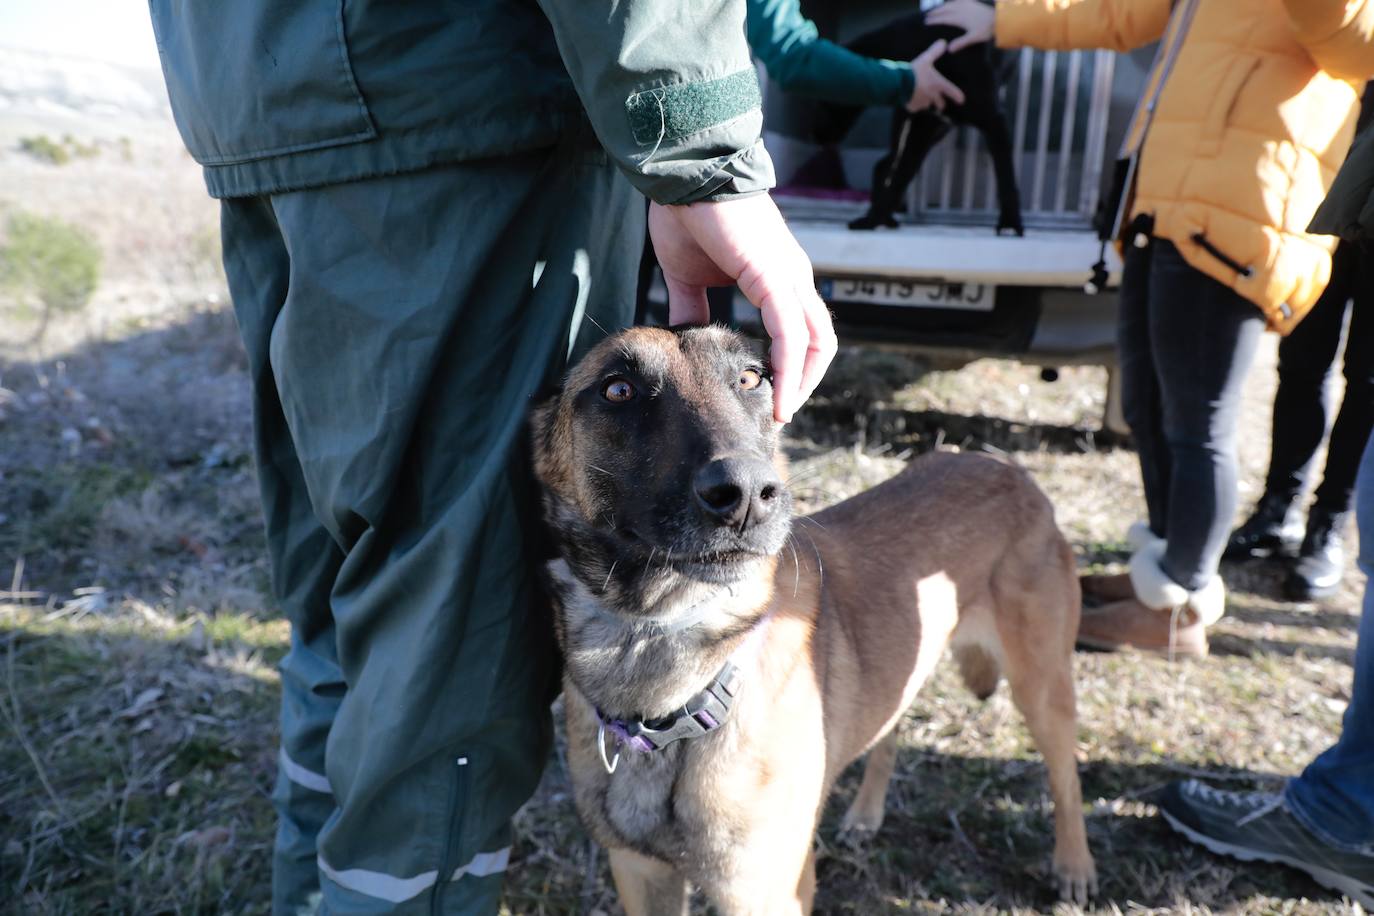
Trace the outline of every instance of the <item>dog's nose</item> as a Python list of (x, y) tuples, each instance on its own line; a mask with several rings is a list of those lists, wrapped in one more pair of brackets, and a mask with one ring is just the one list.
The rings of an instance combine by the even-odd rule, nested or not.
[(763, 522), (771, 515), (783, 491), (783, 486), (776, 471), (770, 463), (757, 459), (724, 458), (711, 461), (698, 471), (694, 479), (694, 491), (698, 502), (710, 518), (719, 525), (737, 528), (742, 533), (748, 528)]

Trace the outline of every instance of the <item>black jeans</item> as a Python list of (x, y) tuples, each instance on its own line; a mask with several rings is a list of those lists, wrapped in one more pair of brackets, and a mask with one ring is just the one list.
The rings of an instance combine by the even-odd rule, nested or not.
[(1328, 416), (1324, 394), (1337, 353), (1348, 304), (1351, 316), (1343, 360), (1345, 392), (1331, 432), (1321, 483), (1316, 490), (1313, 504), (1332, 513), (1348, 512), (1363, 448), (1374, 425), (1374, 287), (1374, 248), (1343, 241), (1333, 256), (1331, 281), (1313, 309), (1279, 346), (1278, 386), (1273, 413), (1272, 449), (1265, 493), (1294, 500), (1306, 484), (1315, 454), (1326, 431)]
[(1243, 383), (1265, 325), (1256, 305), (1188, 265), (1171, 242), (1156, 239), (1146, 248), (1127, 247), (1120, 297), (1119, 352), (1124, 413), (1137, 447), (1151, 530), (1168, 541), (1162, 570), (1189, 591), (1202, 588), (1215, 574), (1235, 510), (1237, 477), (1236, 432)]

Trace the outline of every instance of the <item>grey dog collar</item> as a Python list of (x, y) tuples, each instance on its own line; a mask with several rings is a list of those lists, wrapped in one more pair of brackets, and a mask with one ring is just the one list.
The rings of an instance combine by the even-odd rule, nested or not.
[[(621, 749), (626, 747), (640, 753), (652, 753), (683, 739), (703, 736), (720, 728), (727, 720), (743, 682), (741, 668), (757, 650), (766, 627), (766, 617), (756, 624), (744, 642), (737, 648), (708, 685), (692, 697), (677, 711), (667, 716), (648, 720), (637, 717), (625, 719), (607, 717), (599, 707), (595, 709), (598, 722), (597, 746), (601, 759), (608, 773), (613, 773), (618, 765)], [(606, 739), (608, 734), (615, 740), (614, 757), (607, 756)]]

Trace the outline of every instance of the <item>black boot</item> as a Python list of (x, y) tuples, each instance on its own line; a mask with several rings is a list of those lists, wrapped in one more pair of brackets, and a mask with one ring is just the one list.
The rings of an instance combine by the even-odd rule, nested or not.
[(1225, 559), (1234, 560), (1269, 557), (1279, 553), (1292, 553), (1303, 539), (1303, 530), (1295, 499), (1289, 496), (1265, 493), (1258, 502), (1251, 517), (1231, 534), (1224, 552)]
[(1344, 533), (1349, 516), (1348, 512), (1335, 513), (1315, 505), (1310, 511), (1306, 531), (1296, 563), (1285, 579), (1284, 588), (1287, 597), (1293, 600), (1308, 600), (1330, 596), (1336, 592), (1343, 576), (1345, 559), (1344, 544)]

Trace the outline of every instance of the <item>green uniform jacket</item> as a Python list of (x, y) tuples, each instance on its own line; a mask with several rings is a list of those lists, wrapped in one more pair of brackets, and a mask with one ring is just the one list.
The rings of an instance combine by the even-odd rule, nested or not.
[(802, 15), (799, 0), (747, 0), (747, 36), (750, 47), (764, 65), (771, 80), (784, 90), (855, 106), (906, 105), (915, 90), (915, 76), (908, 62), (864, 57), (818, 36), (816, 25)]
[(696, 0), (688, 5), (647, 0), (421, 0), (400, 4), (373, 0), (149, 0), (174, 118), (191, 155), (204, 167), (209, 192), (216, 197), (254, 196), (418, 169), (442, 163), (486, 159), (550, 146), (589, 121), (602, 145), (640, 191), (660, 203), (686, 203), (764, 191), (773, 184), (771, 163), (761, 144), (760, 94), (744, 36), (744, 0)]
[(1370, 83), (1365, 89), (1357, 136), (1323, 203), (1315, 213), (1308, 231), (1319, 234), (1334, 235), (1353, 241), (1374, 242), (1374, 83)]

